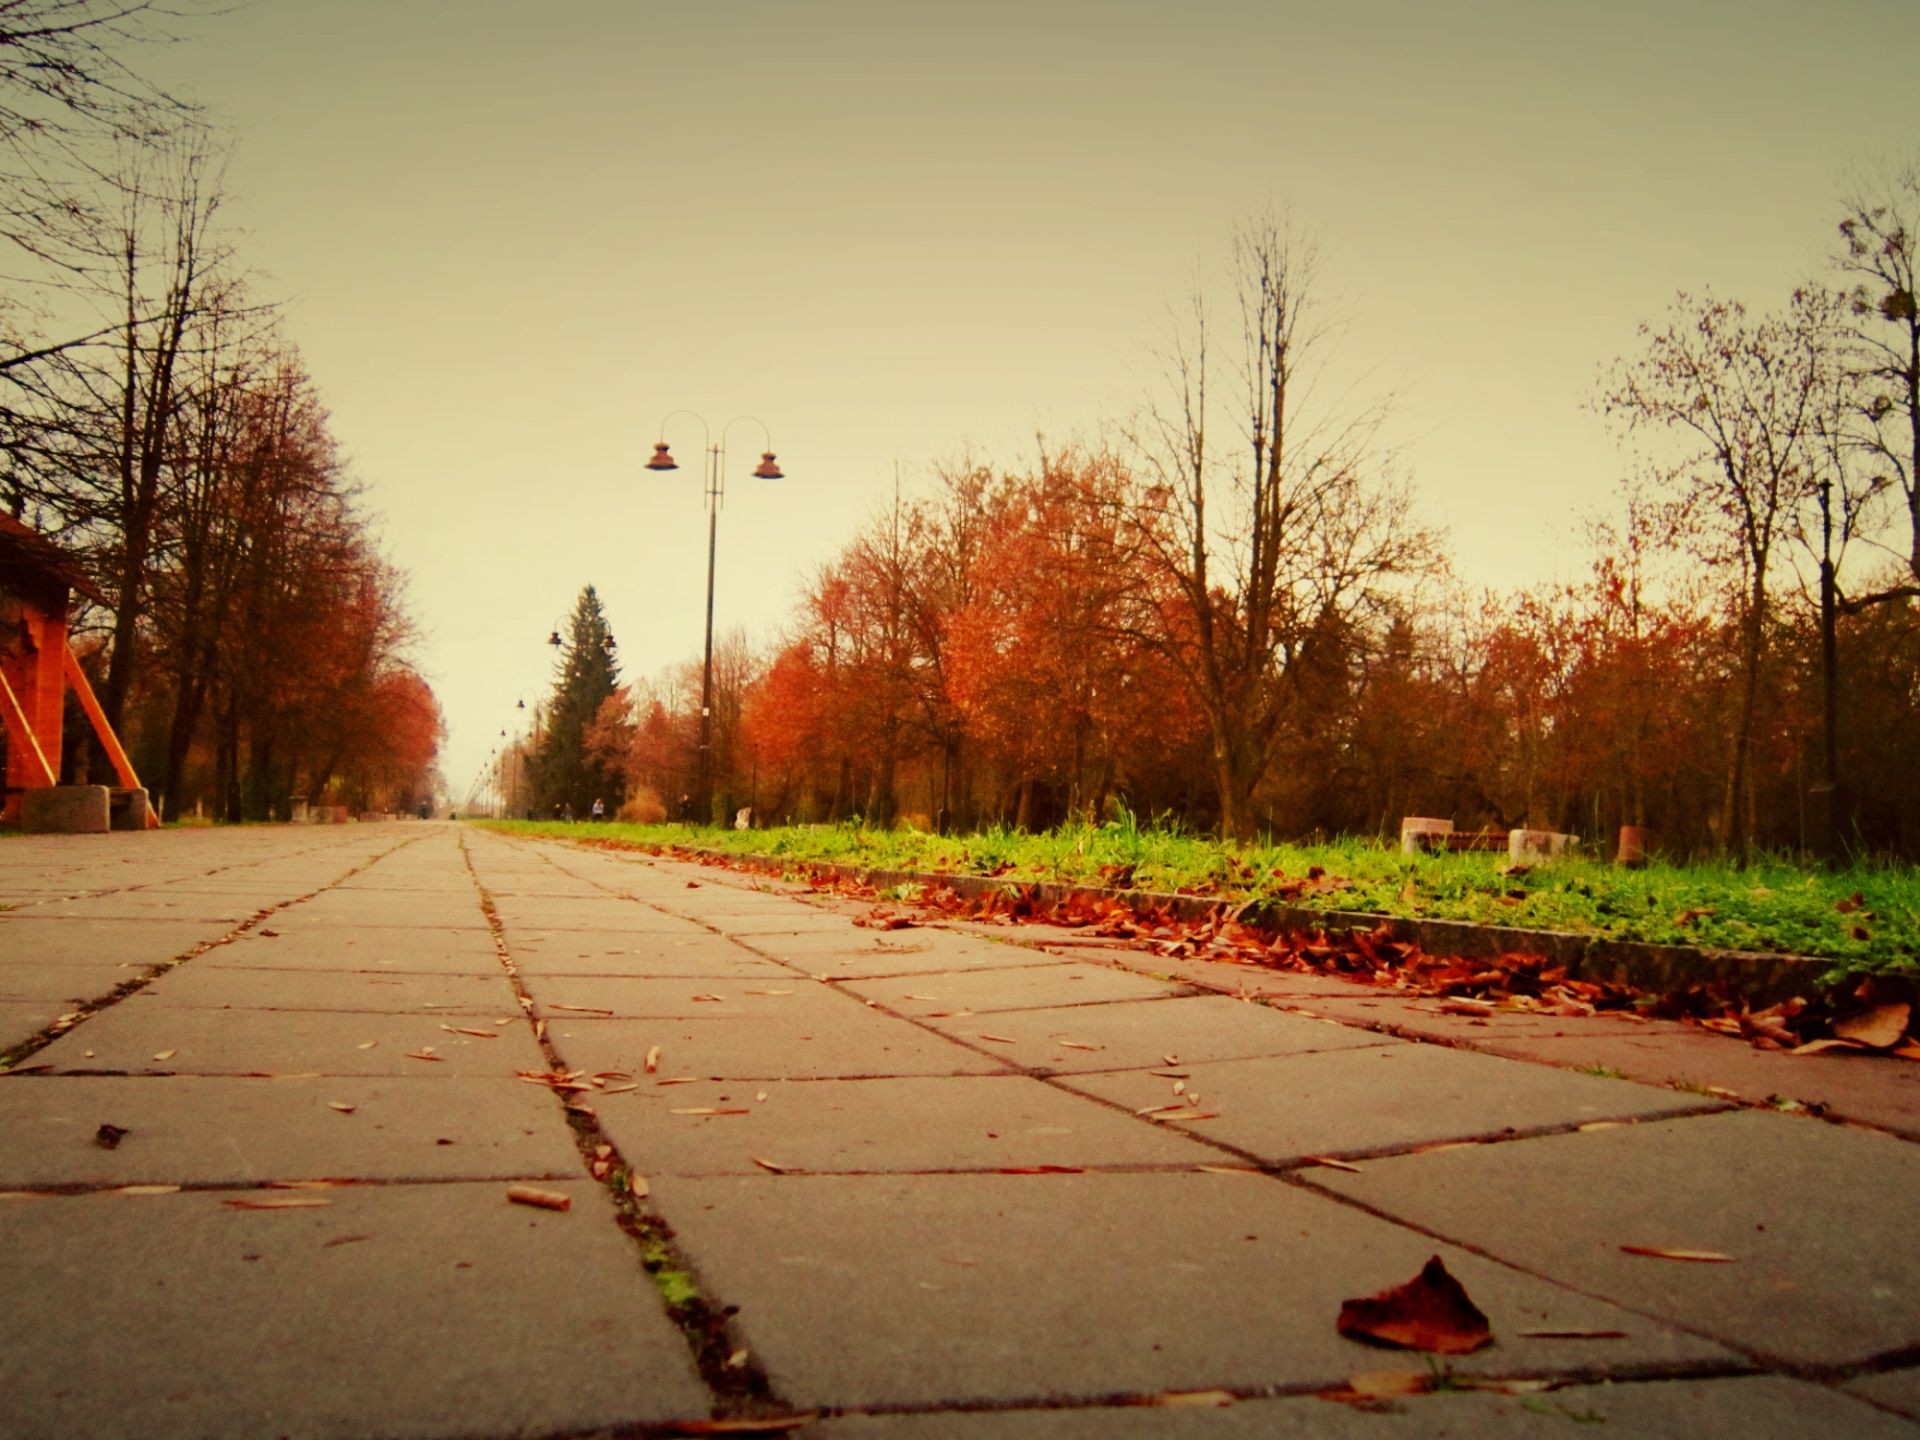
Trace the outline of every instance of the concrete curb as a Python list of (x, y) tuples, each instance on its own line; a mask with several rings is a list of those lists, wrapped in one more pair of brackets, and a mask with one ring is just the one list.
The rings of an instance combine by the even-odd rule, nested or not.
[(745, 865), (776, 873), (795, 871), (886, 888), (904, 884), (944, 886), (965, 899), (977, 900), (993, 893), (1028, 893), (1047, 907), (1071, 900), (1119, 901), (1136, 907), (1161, 909), (1183, 921), (1202, 921), (1237, 911), (1239, 920), (1255, 928), (1291, 934), (1384, 927), (1394, 939), (1447, 958), (1488, 959), (1515, 952), (1544, 954), (1573, 978), (1659, 994), (1700, 986), (1726, 993), (1759, 1008), (1795, 997), (1814, 998), (1823, 992), (1818, 979), (1837, 962), (1821, 957), (1654, 944), (1578, 934), (1440, 920), (1418, 920), (1366, 912), (1324, 911), (1272, 902), (1237, 902), (1189, 895), (950, 874), (882, 869), (835, 862), (739, 854), (682, 846), (672, 853)]

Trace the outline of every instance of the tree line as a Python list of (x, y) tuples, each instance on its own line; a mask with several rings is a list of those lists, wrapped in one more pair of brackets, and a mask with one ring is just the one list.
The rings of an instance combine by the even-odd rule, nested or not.
[[(75, 642), (107, 714), (167, 818), (200, 809), (230, 820), (287, 815), (290, 800), (332, 798), (359, 810), (409, 807), (434, 793), (433, 765), (444, 726), (432, 691), (407, 658), (412, 634), (401, 577), (385, 559), (329, 430), (328, 414), (273, 301), (260, 295), (223, 220), (225, 148), (198, 109), (144, 81), (126, 57), (194, 16), (197, 6), (121, 0), (16, 0), (0, 9), (0, 234), (19, 277), (0, 306), (0, 503), (83, 557), (108, 600), (104, 612), (79, 615)], [(62, 768), (71, 780), (100, 767), (79, 725)]]
[[(1619, 825), (1646, 825), (1675, 853), (1778, 847), (1920, 851), (1920, 339), (1913, 280), (1920, 174), (1911, 168), (1862, 187), (1843, 204), (1831, 267), (1761, 315), (1732, 300), (1683, 294), (1604, 375), (1589, 402), (1618, 428), (1623, 472), (1616, 503), (1592, 519), (1587, 578), (1514, 593), (1472, 593), (1458, 582), (1385, 433), (1387, 406), (1336, 393), (1312, 241), (1284, 221), (1261, 220), (1238, 232), (1227, 325), (1200, 294), (1165, 360), (1163, 383), (1132, 421), (1094, 444), (1046, 445), (1026, 464), (941, 463), (915, 494), (897, 493), (806, 585), (784, 634), (764, 648), (727, 636), (715, 659), (713, 819), (750, 806), (759, 819), (1037, 826), (1128, 810), (1240, 836), (1392, 832), (1403, 814), (1449, 815), (1462, 828), (1526, 825), (1608, 838)], [(610, 692), (578, 743), (635, 818), (681, 817), (697, 766), (699, 674), (688, 665)]]

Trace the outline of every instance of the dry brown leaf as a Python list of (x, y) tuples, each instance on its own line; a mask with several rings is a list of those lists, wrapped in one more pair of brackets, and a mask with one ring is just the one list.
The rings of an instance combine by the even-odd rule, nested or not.
[(979, 1039), (992, 1042), (1010, 1044), (1017, 1043), (1013, 1038), (995, 1034), (987, 1034), (983, 1033), (978, 1036)]
[(182, 1187), (176, 1184), (136, 1184), (120, 1187), (105, 1193), (133, 1196), (146, 1196), (178, 1193)]
[(724, 1003), (724, 997), (718, 994), (707, 992), (703, 992), (690, 997), (693, 1002), (717, 1002)]
[(443, 1023), (440, 1028), (444, 1031), (451, 1033), (472, 1036), (479, 1038), (495, 1039), (499, 1037), (496, 1031), (462, 1027), (457, 1027)]
[(357, 1109), (356, 1105), (345, 1102), (327, 1102), (329, 1108), (343, 1114), (353, 1114)]
[(1445, 1354), (1468, 1354), (1483, 1347), (1492, 1340), (1489, 1322), (1437, 1256), (1433, 1256), (1414, 1279), (1374, 1295), (1344, 1301), (1335, 1326), (1341, 1335), (1365, 1342)]
[(506, 1194), (509, 1202), (556, 1211), (568, 1211), (571, 1206), (571, 1197), (567, 1194), (527, 1185), (514, 1185), (508, 1187)]
[(1062, 1039), (1056, 1042), (1060, 1047), (1084, 1051), (1095, 1052), (1101, 1050), (1101, 1046)]
[(1495, 1006), (1487, 1002), (1462, 999), (1450, 999), (1440, 1003), (1439, 1012), (1445, 1014), (1484, 1018), (1493, 1016), (1496, 1012)]
[(756, 1102), (763, 1102), (767, 1101), (769, 1097), (765, 1090), (756, 1092), (755, 1098)]
[(789, 1173), (789, 1167), (761, 1157), (750, 1157), (754, 1164), (772, 1173), (779, 1174)]
[(1361, 1168), (1350, 1163), (1329, 1157), (1313, 1155), (1301, 1157), (1314, 1165), (1357, 1174), (1362, 1173)]
[(644, 1060), (644, 1073), (652, 1074), (656, 1072), (660, 1055), (660, 1048), (657, 1044), (649, 1047)]
[(703, 1116), (741, 1115), (750, 1113), (748, 1109), (729, 1107), (691, 1107), (671, 1109), (669, 1113), (676, 1115)]
[(612, 1016), (615, 1012), (609, 1008), (572, 1005), (550, 1002), (546, 1009), (604, 1016)]
[(1434, 1376), (1429, 1372), (1402, 1372), (1376, 1371), (1358, 1373), (1351, 1377), (1347, 1387), (1353, 1394), (1369, 1398), (1387, 1398), (1427, 1393), (1433, 1388)]
[(378, 1043), (377, 1039), (368, 1041), (362, 1042), (356, 1046), (357, 1049), (364, 1050), (369, 1050), (376, 1047)]
[(1702, 1250), (1665, 1248), (1623, 1244), (1618, 1247), (1622, 1252), (1645, 1257), (1699, 1263), (1731, 1263), (1734, 1257), (1722, 1253)]
[(627, 1187), (631, 1195), (636, 1198), (647, 1198), (650, 1194), (650, 1183), (645, 1177), (635, 1172), (628, 1172)]
[(1262, 1171), (1249, 1167), (1237, 1167), (1209, 1165), (1203, 1164), (1195, 1167), (1198, 1172), (1217, 1175), (1247, 1177), (1255, 1177), (1261, 1175)]
[(155, 1053), (151, 1058), (157, 1062), (164, 1061), (174, 1057), (178, 1053), (176, 1049), (169, 1049)]
[(1183, 1080), (1190, 1078), (1190, 1072), (1186, 1071), (1162, 1070), (1155, 1070), (1147, 1072), (1151, 1075), (1160, 1078)]
[(743, 992), (750, 995), (763, 996), (784, 996), (792, 994), (792, 990), (784, 989), (751, 989)]
[(1146, 1398), (1141, 1404), (1153, 1407), (1226, 1407), (1237, 1403), (1237, 1398), (1231, 1391), (1217, 1390), (1165, 1391)]
[(1837, 1050), (1859, 1052), (1867, 1048), (1857, 1041), (1839, 1038), (1825, 1038), (1812, 1041), (1793, 1047), (1786, 1052), (1790, 1055), (1799, 1056), (1819, 1054)]
[(1833, 1024), (1834, 1035), (1845, 1040), (1852, 1040), (1875, 1049), (1889, 1049), (1902, 1041), (1911, 1017), (1911, 1006), (1905, 1002), (1894, 1002), (1870, 1007)]
[(442, 1062), (444, 1058), (428, 1050), (424, 1049), (418, 1052), (407, 1052), (405, 1057), (428, 1062)]
[(1892, 1048), (1885, 1053), (1908, 1061), (1920, 1061), (1920, 1043), (1909, 1042)]
[(244, 1198), (229, 1198), (222, 1202), (225, 1207), (240, 1210), (281, 1210), (329, 1207), (333, 1202), (328, 1199), (316, 1197), (275, 1197), (258, 1199)]
[(1028, 1166), (1006, 1167), (999, 1168), (996, 1173), (1011, 1175), (1044, 1175), (1085, 1173), (1083, 1167), (1078, 1167), (1047, 1164)]
[(784, 1435), (810, 1424), (819, 1418), (816, 1411), (785, 1416), (743, 1418), (716, 1420), (688, 1420), (668, 1423), (660, 1432), (665, 1435), (691, 1436), (740, 1435), (747, 1436)]
[(95, 1132), (94, 1142), (103, 1149), (111, 1150), (116, 1149), (121, 1140), (132, 1131), (128, 1129), (111, 1123), (102, 1123)]
[(1189, 1108), (1183, 1103), (1143, 1107), (1133, 1112), (1135, 1116), (1152, 1117), (1176, 1112), (1183, 1113)]
[[(1221, 1112), (1213, 1111), (1197, 1111), (1184, 1107), (1175, 1107), (1178, 1119), (1183, 1123), (1205, 1121), (1221, 1117)], [(1170, 1114), (1159, 1118), (1169, 1120), (1176, 1119), (1176, 1115)]]
[(657, 1087), (675, 1086), (690, 1083), (698, 1083), (701, 1077), (686, 1076), (661, 1078), (655, 1082)]
[(607, 1087), (603, 1093), (611, 1095), (630, 1093), (640, 1088), (636, 1082), (621, 1085)]

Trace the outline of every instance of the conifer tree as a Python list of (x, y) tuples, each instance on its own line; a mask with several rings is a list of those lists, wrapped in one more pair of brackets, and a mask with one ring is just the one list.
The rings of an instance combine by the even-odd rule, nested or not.
[(586, 586), (577, 601), (560, 654), (559, 671), (548, 707), (549, 723), (537, 761), (539, 817), (549, 818), (566, 806), (576, 818), (587, 818), (595, 798), (605, 801), (609, 815), (620, 806), (624, 785), (619, 775), (589, 752), (586, 736), (605, 701), (614, 694), (618, 681), (614, 641), (594, 586)]

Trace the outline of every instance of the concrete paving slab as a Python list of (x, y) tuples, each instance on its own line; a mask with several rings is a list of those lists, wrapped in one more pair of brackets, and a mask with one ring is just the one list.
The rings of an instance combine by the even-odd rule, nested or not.
[(1031, 953), (1029, 966), (947, 974), (931, 972), (904, 977), (847, 980), (844, 984), (854, 994), (873, 999), (902, 1014), (920, 1016), (932, 1012), (968, 1009), (981, 1014), (1018, 1009), (1049, 1008), (1117, 1001), (1162, 998), (1187, 992), (1187, 987), (1108, 967), (1071, 961), (1051, 961)]
[[(512, 1079), (451, 1078), (427, 1082), (409, 1077), (252, 1078), (187, 1076), (131, 1077), (28, 1075), (0, 1081), (0, 1129), (9, 1139), (0, 1150), (0, 1188), (151, 1183), (214, 1185), (321, 1178), (394, 1181), (581, 1176), (579, 1156), (551, 1091)], [(94, 1141), (102, 1123), (127, 1131), (111, 1151)]]
[[(1306, 1176), (1317, 1186), (1628, 1306), (1712, 1334), (1751, 1352), (1803, 1365), (1849, 1365), (1920, 1342), (1920, 1258), (1912, 1244), (1912, 1197), (1920, 1186), (1920, 1152), (1904, 1142), (1792, 1116), (1744, 1111), (1369, 1162), (1355, 1175), (1316, 1168)], [(1624, 1254), (1621, 1245), (1703, 1250), (1732, 1256), (1731, 1263), (1685, 1263)]]
[(9, 1049), (30, 1039), (44, 1031), (76, 1007), (64, 1002), (48, 1000), (18, 1000), (0, 1000), (0, 1050)]
[(1270, 1058), (1182, 1064), (1159, 1075), (1140, 1070), (1063, 1077), (1063, 1086), (1133, 1110), (1199, 1099), (1188, 1110), (1215, 1118), (1184, 1125), (1179, 1111), (1158, 1118), (1158, 1123), (1194, 1133), (1280, 1166), (1318, 1155), (1359, 1156), (1427, 1144), (1715, 1109), (1717, 1103), (1675, 1091), (1598, 1078), (1423, 1044), (1390, 1045)]
[(1536, 1395), (1447, 1392), (1383, 1403), (1374, 1412), (1308, 1397), (1247, 1401), (1224, 1407), (1101, 1407), (843, 1416), (807, 1429), (810, 1440), (1137, 1440), (1263, 1440), (1267, 1437), (1320, 1437), (1337, 1440), (1556, 1440), (1589, 1432), (1618, 1437), (1686, 1437), (1690, 1440), (1803, 1440), (1816, 1436), (1857, 1436), (1864, 1440), (1911, 1440), (1913, 1428), (1817, 1385), (1779, 1377), (1762, 1376), (1573, 1385)]
[(1676, 1028), (1622, 1036), (1574, 1031), (1563, 1037), (1491, 1036), (1479, 1044), (1488, 1051), (1526, 1060), (1571, 1067), (1601, 1066), (1637, 1079), (1683, 1087), (1717, 1086), (1752, 1101), (1780, 1096), (1827, 1109), (1832, 1114), (1885, 1128), (1913, 1139), (1920, 1139), (1920, 1065), (1886, 1056), (1822, 1054), (1799, 1056), (1757, 1050), (1743, 1042), (1701, 1031)]
[[(462, 1017), (406, 1016), (304, 1012), (200, 1010), (154, 1004), (140, 992), (88, 1019), (33, 1057), (60, 1072), (112, 1072), (130, 1074), (398, 1075), (433, 1080), (462, 1076), (512, 1076), (519, 1070), (547, 1068), (526, 1022), (510, 1027), (474, 1026), (498, 1037), (490, 1040), (449, 1032), (442, 1026), (461, 1023)], [(431, 1060), (408, 1058), (424, 1052), (436, 1057)]]
[(847, 925), (839, 932), (827, 931), (787, 934), (760, 934), (736, 937), (740, 943), (759, 953), (810, 972), (845, 979), (921, 974), (931, 971), (992, 970), (1052, 963), (1050, 958), (1037, 951), (932, 929), (886, 932), (865, 931)]
[(1920, 1420), (1920, 1369), (1905, 1368), (1857, 1378), (1846, 1383), (1845, 1389), (1874, 1403), (1891, 1409), (1911, 1419)]
[(311, 927), (336, 928), (344, 925), (406, 929), (463, 930), (487, 930), (487, 921), (476, 896), (454, 897), (426, 897), (390, 892), (355, 892), (348, 895), (332, 889), (310, 899), (304, 900), (275, 914), (274, 925), (284, 930), (299, 930)]
[(184, 955), (231, 932), (232, 927), (222, 923), (109, 921), (84, 922), (25, 918), (19, 914), (0, 916), (0, 968), (15, 959), (49, 964), (110, 962), (142, 968)]
[[(1274, 1179), (1194, 1173), (1043, 1175), (667, 1177), (654, 1184), (655, 1200), (712, 1292), (741, 1307), (736, 1324), (779, 1391), (797, 1404), (845, 1407), (1068, 1400), (1188, 1389), (1331, 1385), (1358, 1370), (1382, 1369), (1382, 1353), (1337, 1336), (1334, 1325), (1342, 1300), (1407, 1280), (1436, 1252), (1491, 1319), (1497, 1346), (1453, 1361), (1459, 1373), (1549, 1371), (1585, 1366), (1607, 1375), (1640, 1365), (1730, 1361), (1719, 1346), (1444, 1245)], [(1530, 1340), (1521, 1330), (1546, 1327), (1623, 1329), (1625, 1340)]]
[(521, 1016), (522, 1011), (512, 986), (497, 963), (492, 974), (424, 974), (290, 969), (207, 968), (189, 964), (166, 972), (149, 987), (151, 999), (159, 1004), (200, 1009), (249, 1009), (363, 1012), (386, 1014), (438, 1014), (489, 1018)]
[(565, 976), (723, 978), (794, 977), (794, 971), (718, 936), (700, 932), (672, 936), (611, 932), (549, 932), (508, 929), (504, 939), (516, 965), (528, 978)]
[(509, 1205), (499, 1184), (374, 1187), (326, 1191), (327, 1208), (236, 1212), (219, 1190), (141, 1197), (106, 1194), (12, 1203), (0, 1208), (0, 1291), (8, 1296), (10, 1341), (0, 1349), (0, 1436), (137, 1435), (144, 1437), (429, 1437), (463, 1435), (543, 1434), (707, 1415), (710, 1400), (598, 1186), (575, 1182), (568, 1214)]
[(263, 906), (239, 901), (230, 896), (174, 896), (166, 892), (122, 891), (75, 900), (45, 902), (13, 914), (13, 918), (42, 920), (128, 922), (143, 924), (172, 922), (223, 931), (231, 929), (255, 916)]
[[(603, 1127), (628, 1159), (650, 1175), (766, 1174), (756, 1156), (798, 1173), (870, 1173), (981, 1170), (1052, 1165), (1080, 1168), (1223, 1164), (1221, 1153), (1021, 1075), (842, 1081), (705, 1082), (661, 1088), (644, 1082), (636, 1093), (593, 1099)], [(673, 1113), (690, 1109), (742, 1109), (748, 1113), (702, 1116)]]
[(773, 1016), (744, 1019), (684, 1019), (630, 1020), (577, 1017), (565, 1024), (550, 1022), (548, 1037), (570, 1069), (640, 1071), (648, 1049), (657, 1044), (661, 1051), (659, 1074), (731, 1079), (846, 1078), (923, 1074), (938, 1075), (997, 1073), (1007, 1068), (996, 1059), (950, 1042), (910, 1024), (849, 1004), (846, 1016), (825, 1024)]
[(1068, 1073), (1140, 1068), (1162, 1068), (1189, 1055), (1234, 1059), (1405, 1043), (1369, 1033), (1213, 995), (998, 1013), (987, 1019), (978, 1016), (922, 1017), (925, 1025), (1002, 1055), (1023, 1068)]
[(151, 973), (146, 965), (121, 965), (105, 959), (93, 962), (73, 962), (54, 964), (0, 960), (0, 999), (82, 1002), (104, 996), (123, 984)]
[(671, 934), (710, 933), (705, 927), (685, 918), (669, 914), (636, 901), (603, 896), (594, 899), (534, 901), (507, 896), (495, 898), (495, 910), (507, 928), (557, 932), (582, 931), (635, 934)]
[(305, 929), (280, 928), (275, 920), (195, 958), (195, 965), (210, 968), (302, 969), (344, 972), (497, 975), (503, 973), (494, 941), (488, 931), (465, 929), (442, 930), (334, 925)]
[(1280, 992), (1285, 1008), (1344, 1023), (1386, 1028), (1392, 1033), (1415, 1038), (1464, 1043), (1479, 1048), (1491, 1048), (1508, 1039), (1532, 1040), (1565, 1037), (1621, 1036), (1639, 1040), (1653, 1033), (1680, 1027), (1619, 1014), (1567, 1017), (1504, 1011), (1488, 1016), (1467, 1016), (1443, 1013), (1439, 1001), (1380, 994), (1362, 998), (1296, 995)]
[(649, 1019), (672, 1018), (722, 1019), (773, 1016), (824, 1027), (849, 1018), (851, 1010), (864, 1007), (858, 998), (762, 961), (765, 968), (760, 972), (731, 978), (711, 977), (640, 978), (626, 977), (542, 977), (529, 983), (536, 1013), (561, 1022), (584, 1010), (611, 1010), (611, 1018)]

